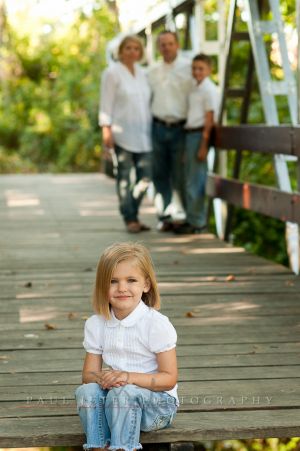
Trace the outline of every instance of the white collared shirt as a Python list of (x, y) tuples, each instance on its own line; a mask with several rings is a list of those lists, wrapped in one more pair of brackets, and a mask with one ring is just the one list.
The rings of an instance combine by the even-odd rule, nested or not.
[(214, 121), (216, 122), (218, 118), (218, 114), (220, 98), (218, 88), (212, 80), (208, 76), (198, 85), (194, 79), (193, 86), (189, 94), (188, 99), (188, 113), (185, 128), (195, 128), (204, 126), (205, 122), (205, 114), (210, 111), (214, 111)]
[[(86, 321), (85, 325), (83, 346), (87, 352), (94, 354), (102, 355), (104, 363), (115, 370), (150, 374), (157, 372), (158, 368), (156, 354), (162, 352), (172, 349), (176, 346), (177, 336), (175, 329), (167, 317), (154, 309), (149, 307), (142, 300), (138, 305), (127, 317), (119, 321), (111, 310), (111, 319), (107, 320), (102, 315), (93, 315)], [(171, 390), (166, 392), (175, 398), (178, 404), (177, 385)]]
[(159, 62), (150, 67), (148, 71), (148, 77), (152, 92), (152, 112), (153, 116), (165, 121), (175, 122), (186, 118), (187, 110), (187, 98), (191, 85), (192, 80), (191, 75), (191, 62), (179, 56), (171, 63)]
[(108, 67), (102, 74), (99, 119), (99, 126), (111, 126), (114, 142), (121, 147), (129, 151), (138, 153), (143, 152), (148, 152), (152, 150), (151, 137), (151, 122), (150, 99), (151, 94), (149, 85), (144, 70), (137, 64), (134, 65), (135, 75), (132, 75), (126, 66), (120, 62), (117, 62)]

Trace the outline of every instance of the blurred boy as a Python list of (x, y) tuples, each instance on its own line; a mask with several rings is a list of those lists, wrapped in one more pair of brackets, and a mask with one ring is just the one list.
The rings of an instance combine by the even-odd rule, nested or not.
[(212, 65), (210, 57), (204, 54), (200, 54), (193, 57), (192, 68), (192, 75), (194, 79), (194, 84), (189, 94), (188, 101), (188, 110), (187, 119), (185, 127), (186, 134), (185, 141), (185, 177), (186, 215), (186, 222), (173, 231), (178, 234), (184, 234), (199, 233), (206, 229), (206, 219), (205, 190), (207, 175), (207, 156), (209, 148), (209, 141), (212, 127), (217, 119), (219, 104), (219, 97), (218, 88), (210, 78)]

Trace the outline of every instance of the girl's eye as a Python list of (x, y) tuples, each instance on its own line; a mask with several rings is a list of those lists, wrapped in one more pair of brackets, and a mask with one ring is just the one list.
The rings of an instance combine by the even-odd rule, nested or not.
[(127, 282), (131, 282), (132, 283), (138, 281), (136, 279), (132, 278), (127, 280), (129, 281)]
[(112, 279), (111, 282), (111, 284), (113, 284), (117, 283), (117, 280)]

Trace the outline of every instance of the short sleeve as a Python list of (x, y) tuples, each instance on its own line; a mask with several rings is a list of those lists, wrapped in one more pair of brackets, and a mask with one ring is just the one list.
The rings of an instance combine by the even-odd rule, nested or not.
[[(219, 108), (219, 94), (217, 90), (211, 87), (205, 92), (204, 99), (204, 109), (205, 113), (211, 111), (213, 111), (216, 116), (217, 116)], [(218, 118), (214, 117), (215, 121)]]
[(154, 315), (152, 324), (151, 325), (149, 333), (149, 348), (151, 352), (158, 353), (167, 351), (172, 349), (176, 346), (177, 338), (177, 334), (175, 329), (167, 317), (163, 315), (156, 311), (156, 315)]
[(103, 334), (103, 327), (104, 325), (100, 318), (97, 315), (93, 315), (86, 321), (84, 331), (84, 338), (83, 345), (86, 351), (93, 354), (99, 354), (99, 355), (103, 353), (103, 339), (100, 338)]
[(216, 100), (214, 94), (211, 90), (210, 90), (205, 93), (204, 102), (204, 106), (205, 112), (214, 111), (216, 110)]

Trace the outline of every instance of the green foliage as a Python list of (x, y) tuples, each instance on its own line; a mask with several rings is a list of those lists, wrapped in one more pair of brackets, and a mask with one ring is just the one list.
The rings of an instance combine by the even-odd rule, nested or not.
[(195, 451), (224, 451), (222, 450), (231, 451), (299, 451), (300, 443), (300, 438), (268, 438), (266, 439), (231, 440), (219, 441), (213, 441), (209, 442), (199, 443), (195, 446)]
[(251, 252), (282, 264), (288, 266), (288, 258), (285, 240), (285, 224), (278, 220), (271, 218), (249, 211), (238, 209), (235, 212), (233, 230), (233, 241), (235, 245), (239, 245), (245, 247), (245, 249)]
[(5, 49), (6, 55), (5, 62), (7, 75), (2, 83), (3, 87), (0, 99), (0, 141), (3, 147), (0, 159), (0, 172), (57, 171), (97, 171), (99, 166), (100, 146), (100, 134), (97, 121), (98, 111), (100, 72), (106, 64), (104, 56), (106, 43), (115, 34), (115, 21), (109, 11), (102, 3), (96, 1), (91, 15), (79, 14), (71, 27), (62, 35), (58, 35), (53, 32), (41, 37), (38, 47), (27, 37), (20, 37), (15, 30), (9, 30), (9, 43)]
[[(267, 438), (265, 439), (258, 439), (236, 440), (214, 441), (194, 442), (194, 451), (228, 451), (299, 451), (300, 447), (300, 438)], [(52, 448), (38, 448), (42, 451), (80, 451), (81, 447), (54, 447)], [(166, 449), (166, 444), (162, 445), (158, 444), (144, 444), (142, 448), (146, 451), (153, 451), (153, 449)]]

